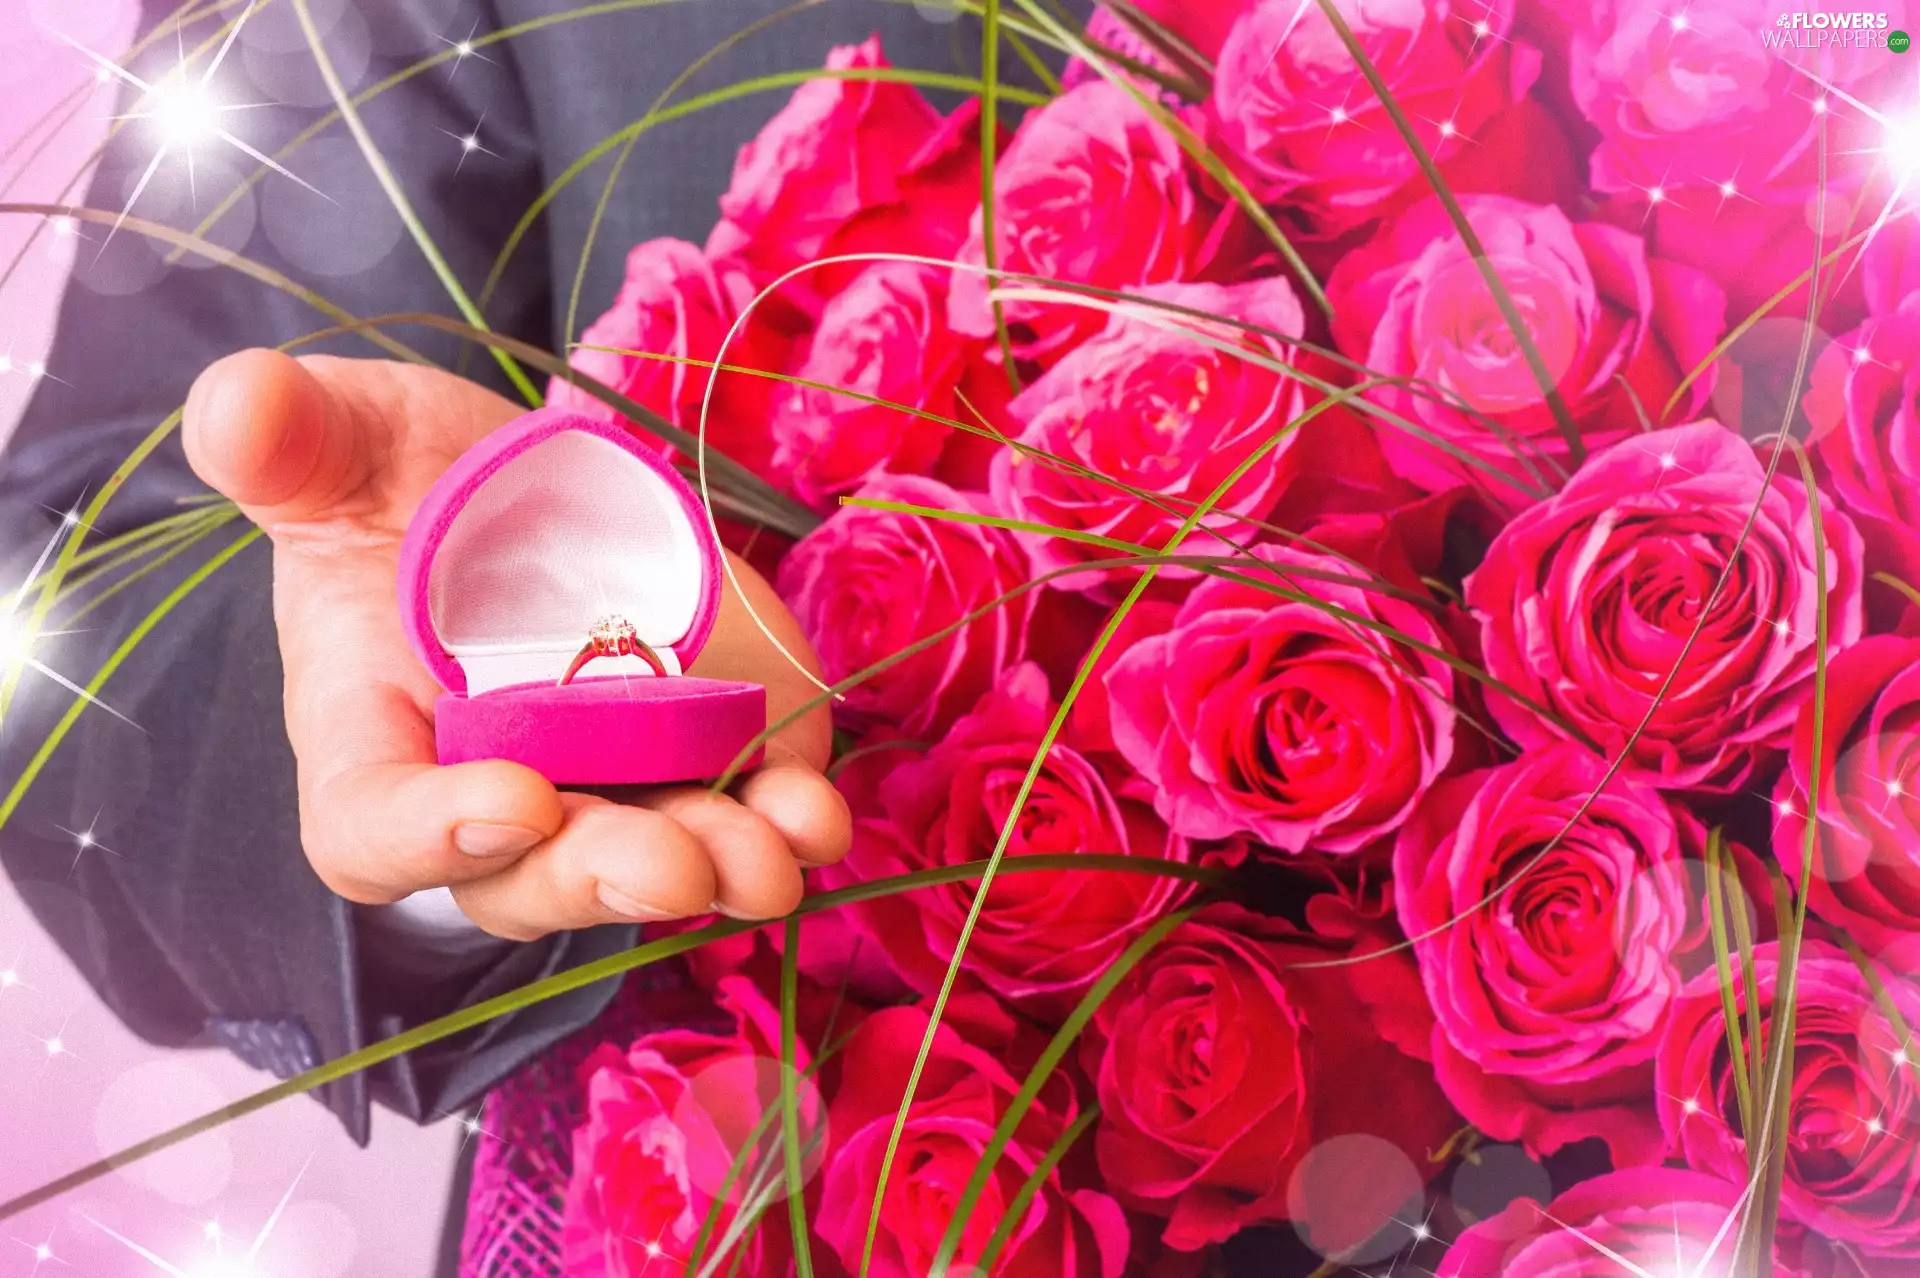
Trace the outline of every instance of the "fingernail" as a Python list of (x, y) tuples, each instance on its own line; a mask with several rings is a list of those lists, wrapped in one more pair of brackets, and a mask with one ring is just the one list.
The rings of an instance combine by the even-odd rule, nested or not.
[(453, 837), (455, 845), (462, 854), (478, 858), (495, 858), (527, 851), (543, 840), (544, 836), (535, 830), (512, 825), (481, 822), (468, 822), (455, 827)]
[(738, 920), (749, 920), (751, 916), (740, 913), (718, 901), (714, 901), (710, 907), (711, 911), (728, 918)]
[(597, 888), (598, 898), (607, 909), (622, 917), (644, 921), (670, 921), (678, 916), (647, 906), (602, 882)]

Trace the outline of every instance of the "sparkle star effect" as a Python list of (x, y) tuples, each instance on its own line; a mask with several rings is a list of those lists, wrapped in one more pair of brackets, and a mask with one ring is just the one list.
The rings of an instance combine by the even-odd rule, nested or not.
[(83, 1059), (73, 1052), (65, 1038), (65, 1029), (71, 1018), (63, 1020), (60, 1030), (50, 1037), (44, 1039), (34, 1035), (28, 1034), (41, 1044), (44, 1050), (45, 1059), (42, 1066), (42, 1072), (57, 1058)]
[(479, 32), (479, 24), (477, 20), (466, 38), (456, 41), (440, 35), (435, 37), (453, 50), (454, 58), (453, 64), (449, 74), (450, 81), (467, 59), (474, 58), (492, 65), (496, 65), (493, 60), (478, 52), (474, 43), (474, 36)]
[(56, 824), (55, 828), (73, 838), (76, 846), (76, 855), (70, 868), (69, 879), (76, 872), (81, 860), (88, 851), (97, 850), (122, 859), (121, 853), (99, 841), (94, 833), (98, 820), (97, 814), (94, 821), (89, 823), (85, 830), (77, 831)]
[(1920, 108), (1894, 115), (1875, 108), (1795, 62), (1789, 61), (1788, 67), (1814, 82), (1820, 94), (1811, 100), (1811, 111), (1816, 117), (1829, 114), (1832, 108), (1831, 99), (1836, 99), (1858, 110), (1881, 129), (1881, 144), (1869, 152), (1879, 156), (1894, 181), (1894, 187), (1840, 280), (1842, 286), (1864, 257), (1867, 248), (1900, 209), (1901, 200), (1916, 177), (1920, 177)]
[(34, 632), (27, 620), (21, 616), (21, 609), (29, 592), (37, 585), (42, 574), (63, 540), (82, 522), (77, 510), (69, 510), (18, 589), (0, 605), (0, 675), (20, 667), (32, 669), (88, 703), (135, 727), (139, 725), (33, 655), (33, 647), (38, 641), (72, 632), (62, 631)]
[(69, 1262), (60, 1257), (53, 1248), (53, 1240), (57, 1233), (57, 1227), (44, 1241), (37, 1243), (29, 1242), (16, 1236), (8, 1235), (11, 1241), (30, 1252), (34, 1258), (33, 1268), (29, 1271), (30, 1275), (38, 1275), (43, 1266), (51, 1264), (69, 1266)]
[(117, 79), (141, 91), (140, 109), (123, 118), (151, 121), (160, 143), (101, 246), (101, 253), (130, 214), (164, 160), (177, 149), (186, 155), (190, 186), (193, 182), (195, 147), (221, 141), (255, 161), (324, 198), (331, 198), (228, 130), (222, 120), (230, 113), (266, 104), (223, 104), (213, 91), (212, 82), (244, 26), (258, 6), (260, 0), (250, 0), (200, 77), (190, 76), (182, 36), (177, 68), (159, 81), (151, 82), (60, 33), (55, 34), (93, 62), (102, 81)]
[(476, 152), (497, 158), (497, 154), (483, 145), (480, 139), (480, 130), (485, 118), (484, 113), (472, 130), (464, 135), (442, 128), (437, 129), (447, 136), (455, 139), (461, 146), (461, 157), (456, 166), (456, 175), (463, 167), (466, 159)]
[(276, 1226), (311, 1163), (311, 1155), (283, 1194), (243, 1256), (227, 1256), (222, 1242), (227, 1235), (216, 1219), (203, 1227), (203, 1236), (215, 1246), (215, 1254), (185, 1265), (169, 1260), (148, 1247), (83, 1213), (76, 1213), (82, 1219), (147, 1262), (169, 1278), (271, 1278), (258, 1265), (259, 1254)]

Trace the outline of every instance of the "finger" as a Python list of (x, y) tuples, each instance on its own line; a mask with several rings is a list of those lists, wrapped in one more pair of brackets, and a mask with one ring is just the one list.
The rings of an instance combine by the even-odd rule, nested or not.
[(552, 932), (609, 923), (660, 921), (703, 914), (711, 908), (716, 889), (714, 872), (706, 849), (692, 833), (664, 813), (610, 803), (592, 796), (566, 795), (567, 819), (556, 836), (500, 873), (453, 886), (453, 897), (470, 919), (493, 935), (528, 941)]
[(767, 819), (731, 798), (700, 787), (678, 787), (650, 792), (640, 802), (643, 807), (672, 818), (702, 843), (712, 865), (715, 881), (714, 907), (730, 917), (759, 919), (783, 917), (797, 907), (805, 891), (800, 870), (784, 836)]
[(852, 816), (845, 799), (824, 775), (803, 763), (782, 761), (790, 757), (770, 746), (767, 765), (742, 779), (733, 788), (733, 796), (777, 831), (794, 857), (810, 867), (835, 864), (847, 854), (852, 838)]
[(523, 766), (503, 761), (482, 761), (442, 767), (426, 763), (371, 764), (345, 769), (311, 788), (302, 806), (304, 843), (316, 871), (334, 892), (360, 903), (387, 903), (424, 889), (494, 874), (562, 830), (565, 815), (558, 793), (544, 778)]
[(190, 465), (206, 483), (241, 506), (251, 519), (269, 528), (281, 521), (314, 518), (364, 479), (368, 461), (364, 429), (332, 392), (306, 367), (287, 355), (269, 350), (248, 350), (221, 359), (202, 372), (189, 393), (183, 417), (183, 443)]

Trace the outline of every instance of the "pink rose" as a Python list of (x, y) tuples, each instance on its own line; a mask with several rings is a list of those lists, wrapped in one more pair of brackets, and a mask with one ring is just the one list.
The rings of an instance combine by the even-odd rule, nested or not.
[[(1294, 0), (1257, 0), (1244, 9), (1221, 47), (1210, 110), (1224, 147), (1258, 198), (1296, 210), (1317, 232), (1336, 233), (1379, 216), (1382, 202), (1407, 184), (1426, 182), (1382, 104), (1322, 11)], [(1541, 68), (1539, 52), (1511, 40), (1512, 0), (1464, 10), (1438, 0), (1404, 0), (1400, 3), (1345, 4), (1342, 14), (1432, 155), (1444, 161), (1463, 151), (1498, 113), (1524, 97)]]
[[(979, 355), (979, 342), (955, 334), (947, 327), (947, 293), (952, 271), (914, 263), (880, 262), (865, 268), (846, 289), (829, 300), (793, 374), (800, 379), (958, 420), (965, 414), (954, 393)], [(938, 423), (833, 391), (791, 384), (779, 389), (771, 431), (778, 445), (774, 466), (792, 476), (796, 494), (819, 508), (882, 472), (913, 474), (931, 470), (952, 430)], [(1004, 382), (1004, 374), (990, 367), (982, 371)]]
[[(994, 528), (857, 507), (844, 508), (800, 542), (780, 565), (778, 588), (823, 663), (828, 681), (837, 682), (930, 640), (928, 645), (846, 690), (835, 710), (857, 721), (891, 723), (910, 733), (939, 733), (1024, 656), (1030, 600), (1027, 592), (994, 607), (994, 601), (1026, 582), (1024, 559), (1009, 534)], [(974, 511), (978, 501), (928, 478), (881, 475), (860, 491), (863, 497), (954, 511)]]
[[(1133, 7), (1152, 22), (1167, 30), (1207, 61), (1216, 61), (1236, 20), (1249, 6), (1252, 0), (1212, 0), (1198, 5), (1190, 0), (1133, 0)], [(1096, 9), (1093, 21), (1100, 22), (1104, 14), (1109, 21), (1131, 30), (1130, 26), (1113, 17), (1104, 7)]]
[[(1486, 667), (1494, 678), (1555, 713), (1652, 786), (1718, 792), (1735, 791), (1782, 753), (1814, 673), (1817, 596), (1810, 504), (1791, 461), (1785, 459), (1769, 488), (1764, 464), (1745, 441), (1712, 421), (1632, 437), (1591, 457), (1558, 495), (1521, 513), (1503, 530), (1466, 586), (1467, 602), (1479, 617)], [(1829, 637), (1836, 649), (1862, 634), (1860, 538), (1849, 519), (1823, 500)], [(1492, 689), (1489, 704), (1499, 725), (1524, 748), (1564, 739), (1560, 728)], [(1724, 570), (1728, 582), (1716, 597), (1714, 587)]]
[[(1345, 900), (1316, 896), (1308, 916), (1335, 924), (1324, 934), (1307, 933), (1234, 907), (1214, 907), (1174, 931), (1101, 1005), (1090, 1044), (1101, 1107), (1096, 1149), (1108, 1185), (1129, 1206), (1167, 1219), (1162, 1239), (1174, 1249), (1194, 1250), (1252, 1225), (1287, 1219), (1297, 1169), (1317, 1144), (1362, 1133), (1397, 1147), (1430, 1175), (1439, 1168), (1426, 1154), (1444, 1142), (1456, 1124), (1424, 1063), (1404, 1053), (1384, 1030), (1408, 1015), (1423, 1023), (1426, 1015), (1404, 952), (1346, 966), (1327, 964), (1387, 947), (1395, 938), (1363, 924)], [(1362, 1188), (1312, 1221), (1316, 1246), (1331, 1254), (1365, 1241), (1403, 1205)], [(1372, 1004), (1382, 989), (1400, 995), (1391, 1016), (1382, 1017)], [(1391, 969), (1402, 969), (1396, 990)]]
[[(1810, 903), (1810, 910), (1897, 970), (1910, 972), (1920, 965), (1920, 792), (1915, 770), (1920, 761), (1920, 640), (1875, 635), (1836, 655), (1829, 666), (1818, 801), (1821, 814)], [(1794, 734), (1788, 767), (1775, 787), (1774, 856), (1798, 886), (1802, 876), (1806, 811), (1814, 774), (1812, 700), (1807, 701)]]
[[(1107, 50), (1159, 71), (1177, 73), (1177, 68), (1129, 22), (1104, 5), (1096, 5), (1087, 21), (1086, 40), (1098, 49)], [(1061, 77), (1062, 85), (1069, 89), (1104, 80), (1102, 71), (1076, 55), (1069, 59)], [(1178, 108), (1183, 102), (1178, 96), (1155, 82), (1127, 71), (1124, 64), (1116, 64), (1117, 69), (1128, 76), (1142, 92), (1151, 94), (1171, 108)], [(1228, 10), (1226, 5), (1199, 6), (1203, 20), (1214, 10)]]
[[(1729, 1181), (1695, 1171), (1663, 1167), (1638, 1167), (1609, 1173), (1576, 1185), (1543, 1207), (1529, 1198), (1519, 1198), (1497, 1215), (1472, 1226), (1456, 1240), (1440, 1264), (1438, 1278), (1613, 1278), (1636, 1271), (1681, 1275), (1720, 1273), (1732, 1248), (1730, 1219), (1737, 1221), (1747, 1202), (1744, 1173)], [(1776, 1262), (1770, 1278), (1788, 1278), (1798, 1272)]]
[[(1281, 438), (1225, 495), (1200, 526), (1239, 540), (1251, 537), (1249, 523), (1267, 514), (1295, 473), (1294, 431), (1281, 431), (1300, 411), (1299, 382), (1201, 340), (1239, 345), (1282, 365), (1296, 362), (1291, 346), (1159, 312), (1145, 319), (1116, 315), (1102, 333), (1077, 347), (1015, 400), (1008, 411), (1020, 428), (1016, 441), (1083, 468), (1080, 474), (1008, 448), (994, 457), (991, 483), (996, 502), (1021, 519), (1157, 548), (1166, 544), (1195, 504), (1206, 500), (1250, 455)], [(1303, 327), (1300, 307), (1287, 281), (1274, 277), (1230, 286), (1195, 284), (1159, 286), (1142, 291), (1171, 303), (1298, 337)], [(1058, 537), (1024, 538), (1036, 574), (1119, 553)], [(1058, 585), (1110, 597), (1125, 591), (1128, 575), (1087, 573), (1062, 578)], [(1174, 499), (1153, 507), (1116, 484)], [(1196, 532), (1194, 546), (1211, 546), (1213, 538)]]
[[(1661, 254), (1705, 269), (1728, 291), (1736, 316), (1744, 316), (1811, 265), (1815, 247), (1812, 205), (1818, 182), (1817, 133), (1826, 127), (1829, 183), (1827, 224), (1832, 235), (1848, 221), (1846, 203), (1877, 165), (1885, 129), (1848, 103), (1850, 99), (1884, 107), (1895, 100), (1901, 61), (1880, 48), (1810, 45), (1836, 33), (1778, 28), (1774, 21), (1792, 10), (1756, 8), (1749, 0), (1699, 0), (1680, 12), (1663, 0), (1622, 0), (1589, 10), (1576, 25), (1569, 55), (1572, 97), (1601, 135), (1590, 165), (1592, 186), (1619, 199), (1638, 226), (1651, 216), (1653, 240)], [(1890, 27), (1857, 34), (1875, 40), (1906, 26), (1907, 5), (1897, 1), (1869, 8), (1889, 14)], [(1769, 47), (1781, 39), (1809, 42), (1809, 47)]]
[(1520, 1140), (1538, 1156), (1591, 1136), (1607, 1140), (1615, 1165), (1659, 1161), (1663, 1144), (1649, 1096), (1655, 1047), (1684, 978), (1678, 959), (1699, 941), (1702, 915), (1683, 861), (1704, 849), (1706, 833), (1694, 816), (1629, 781), (1604, 785), (1605, 762), (1577, 745), (1531, 750), (1513, 763), (1442, 781), (1399, 835), (1393, 864), (1401, 927), (1415, 941), (1422, 975), (1436, 1018), (1433, 1048), (1440, 1085), (1463, 1115), (1495, 1140)]
[[(950, 1013), (937, 1032), (896, 1155), (884, 1198), (869, 1273), (875, 1278), (917, 1278), (928, 1273), (959, 1196), (1025, 1075), (1009, 1069), (1004, 1043), (974, 1043), (961, 1036)], [(859, 1270), (880, 1166), (929, 1016), (916, 1006), (884, 1009), (872, 1015), (847, 1044), (843, 1080), (828, 1114), (833, 1143), (826, 1160), (816, 1229), (850, 1273)], [(1128, 1223), (1114, 1200), (1092, 1189), (1072, 1188), (1063, 1170), (1053, 1169), (993, 1270), (1005, 1278), (1119, 1278), (1128, 1252)], [(1075, 1115), (1077, 1106), (1069, 1078), (1056, 1072), (1007, 1145), (967, 1225), (953, 1271), (967, 1273), (1017, 1192)]]
[[(980, 206), (981, 105), (978, 98), (970, 98), (942, 121), (921, 147), (894, 175), (898, 195), (892, 201), (869, 205), (837, 229), (821, 249), (821, 257), (880, 252), (952, 260), (966, 238), (969, 220)], [(805, 278), (816, 279), (822, 293), (836, 292), (865, 267), (861, 262), (828, 265)], [(1013, 135), (1003, 124), (998, 132), (998, 151), (1003, 151)]]
[[(900, 200), (902, 176), (943, 126), (941, 117), (913, 86), (869, 80), (822, 78), (804, 83), (737, 157), (730, 187), (720, 200), (721, 217), (705, 246), (713, 258), (738, 257), (762, 287), (796, 267), (820, 258), (828, 239), (863, 211)], [(826, 61), (829, 71), (889, 67), (876, 34), (860, 45), (835, 47)], [(783, 294), (810, 312), (818, 309), (819, 286), (809, 273), (797, 277)]]
[[(1574, 99), (1602, 136), (1591, 162), (1592, 185), (1601, 192), (1647, 194), (1655, 187), (1677, 204), (1712, 208), (1738, 198), (1799, 205), (1815, 190), (1817, 133), (1826, 124), (1830, 171), (1859, 180), (1875, 159), (1858, 148), (1881, 145), (1864, 113), (1845, 109), (1845, 97), (1832, 98), (1827, 112), (1813, 110), (1820, 82), (1870, 103), (1886, 99), (1872, 89), (1902, 74), (1895, 61), (1867, 49), (1769, 47), (1776, 38), (1814, 38), (1814, 31), (1785, 31), (1774, 26), (1777, 11), (1757, 9), (1747, 0), (1700, 0), (1687, 6), (1681, 21), (1663, 0), (1618, 0), (1590, 11), (1572, 38), (1571, 75)], [(1904, 4), (1896, 0), (1879, 8), (1890, 14), (1890, 29), (1901, 29)], [(1730, 181), (1738, 194), (1721, 199), (1721, 187)]]
[[(628, 254), (625, 279), (610, 309), (582, 332), (569, 364), (620, 392), (689, 433), (698, 433), (710, 378), (717, 378), (706, 422), (707, 445), (753, 469), (764, 470), (773, 450), (765, 428), (775, 383), (765, 378), (721, 372), (674, 360), (716, 360), (728, 332), (754, 291), (737, 265), (711, 262), (695, 245), (664, 237), (639, 244)], [(721, 363), (778, 372), (786, 361), (787, 341), (762, 320), (749, 319), (721, 358)], [(614, 410), (576, 386), (554, 378), (547, 402), (606, 420), (617, 420)], [(618, 352), (642, 352), (676, 359), (651, 359)]]
[[(684, 1263), (737, 1156), (766, 1108), (778, 1105), (780, 1014), (745, 979), (731, 978), (720, 983), (721, 1004), (737, 1018), (737, 1031), (728, 1035), (676, 1028), (647, 1034), (625, 1049), (605, 1044), (582, 1063), (580, 1073), (586, 1096), (586, 1121), (574, 1134), (573, 1170), (566, 1194), (562, 1241), (566, 1274), (579, 1278), (638, 1278), (657, 1271), (664, 1256)], [(746, 1244), (747, 1274), (774, 1275), (784, 1272), (788, 1255), (785, 1231), (764, 1230)], [(803, 1120), (811, 1131), (823, 1122), (817, 1091), (802, 1085)], [(727, 1230), (739, 1205), (735, 1198), (721, 1211), (720, 1230)], [(805, 1070), (810, 1056), (802, 1045), (799, 1060)]]
[[(906, 753), (878, 787), (888, 829), (864, 833), (847, 862), (823, 874), (827, 885), (876, 880), (943, 865), (983, 860), (991, 855), (1054, 711), (1043, 672), (1031, 662), (1017, 667), (921, 759)], [(964, 973), (1043, 1021), (1061, 1018), (1139, 932), (1191, 892), (1191, 885), (1174, 879), (1109, 871), (1022, 873), (995, 880), (968, 946)], [(1147, 788), (1110, 757), (1089, 757), (1063, 742), (1050, 750), (1006, 849), (1007, 856), (1101, 854), (1187, 861), (1188, 841), (1170, 833), (1154, 813)], [(853, 917), (914, 989), (929, 995), (939, 989), (978, 886), (968, 882), (852, 906)]]
[[(1818, 1238), (1850, 1246), (1875, 1276), (1920, 1272), (1920, 1163), (1914, 1139), (1920, 1134), (1920, 1090), (1903, 1054), (1912, 1044), (1884, 1015), (1853, 961), (1832, 946), (1811, 941), (1798, 956), (1795, 981), (1794, 1052), (1783, 1131), (1787, 1145), (1780, 1208), (1782, 1217)], [(1672, 1151), (1711, 1175), (1744, 1181), (1749, 1172), (1730, 1067), (1718, 974), (1709, 970), (1689, 984), (1663, 1042), (1656, 1076), (1657, 1102)], [(1755, 975), (1761, 998), (1763, 1038), (1775, 1023), (1771, 1006), (1780, 957), (1775, 945), (1755, 950)], [(1887, 990), (1908, 1026), (1920, 1023), (1920, 993), (1907, 981), (1889, 980)], [(1744, 1014), (1748, 993), (1736, 976), (1736, 1010)]]
[[(1421, 378), (1423, 388), (1383, 387), (1370, 396), (1431, 435), (1425, 440), (1387, 421), (1376, 424), (1391, 463), (1400, 474), (1430, 492), (1473, 481), (1503, 507), (1515, 508), (1559, 487), (1571, 467), (1569, 448), (1530, 365), (1487, 287), (1483, 275), (1436, 198), (1419, 204), (1344, 259), (1329, 280), (1338, 346), (1375, 375)], [(1639, 237), (1600, 223), (1571, 223), (1560, 210), (1496, 196), (1463, 197), (1461, 204), (1514, 302), (1587, 447), (1601, 448), (1641, 429), (1640, 410), (1658, 415), (1684, 375), (1706, 356), (1724, 330), (1724, 297), (1700, 272), (1649, 256)], [(1697, 380), (1675, 410), (1690, 419), (1706, 404), (1712, 378)], [(1457, 396), (1462, 407), (1439, 399)]]
[(1914, 404), (1920, 392), (1920, 295), (1912, 296), (1896, 310), (1869, 320), (1825, 349), (1815, 366), (1803, 406), (1813, 426), (1813, 446), (1845, 511), (1859, 524), (1867, 549), (1869, 568), (1883, 568), (1911, 583), (1920, 583), (1920, 415)]
[(1270, 567), (1246, 566), (1255, 579), (1348, 610), (1347, 620), (1234, 579), (1206, 579), (1179, 608), (1169, 631), (1136, 642), (1105, 676), (1116, 746), (1157, 790), (1156, 807), (1175, 831), (1203, 840), (1245, 833), (1286, 851), (1356, 852), (1396, 828), (1450, 763), (1455, 748), (1454, 674), (1439, 658), (1400, 645), (1367, 624), (1393, 629), (1435, 649), (1448, 646), (1431, 613), (1364, 584), (1367, 570), (1334, 555), (1261, 545), (1253, 552)]
[[(1211, 212), (1195, 191), (1179, 143), (1122, 88), (1103, 82), (1075, 88), (1029, 114), (999, 162), (995, 175), (997, 266), (1003, 270), (1114, 290), (1194, 278), (1208, 261)], [(1002, 308), (1017, 358), (1048, 362), (1106, 325), (1103, 311), (1066, 302), (1017, 300)], [(965, 269), (956, 271), (950, 300), (955, 330), (982, 338), (996, 335), (985, 275)], [(959, 262), (976, 267), (985, 265), (982, 223), (977, 211)]]

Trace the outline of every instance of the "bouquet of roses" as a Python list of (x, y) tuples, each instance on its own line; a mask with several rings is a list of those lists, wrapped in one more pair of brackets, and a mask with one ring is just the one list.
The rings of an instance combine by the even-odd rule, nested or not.
[[(1265, 1272), (1411, 1264), (1446, 1275), (1920, 1274), (1920, 1055), (1907, 1041), (1920, 1007), (1920, 777), (1920, 281), (1905, 254), (1902, 63), (1887, 46), (1775, 47), (1750, 0), (1403, 0), (1118, 0), (1082, 32), (1040, 5), (985, 5), (989, 35), (1072, 53), (1061, 81), (937, 110), (868, 44), (840, 49), (742, 153), (708, 244), (640, 243), (614, 306), (583, 334), (572, 364), (764, 475), (824, 518), (800, 541), (727, 527), (736, 547), (769, 570), (826, 665), (856, 846), (818, 885), (837, 908), (694, 951), (688, 988), (633, 990), (600, 1045), (546, 1070), (572, 1090), (559, 1156), (530, 1171), (513, 1140), (488, 1141), (468, 1241), (469, 1269), (494, 1274), (513, 1195), (538, 1203), (569, 1275), (1002, 1273), (1040, 1278), (1210, 1272), (1223, 1254), (1258, 1257)], [(486, 1130), (518, 1131), (510, 1086)], [(610, 413), (563, 379), (551, 399)]]

